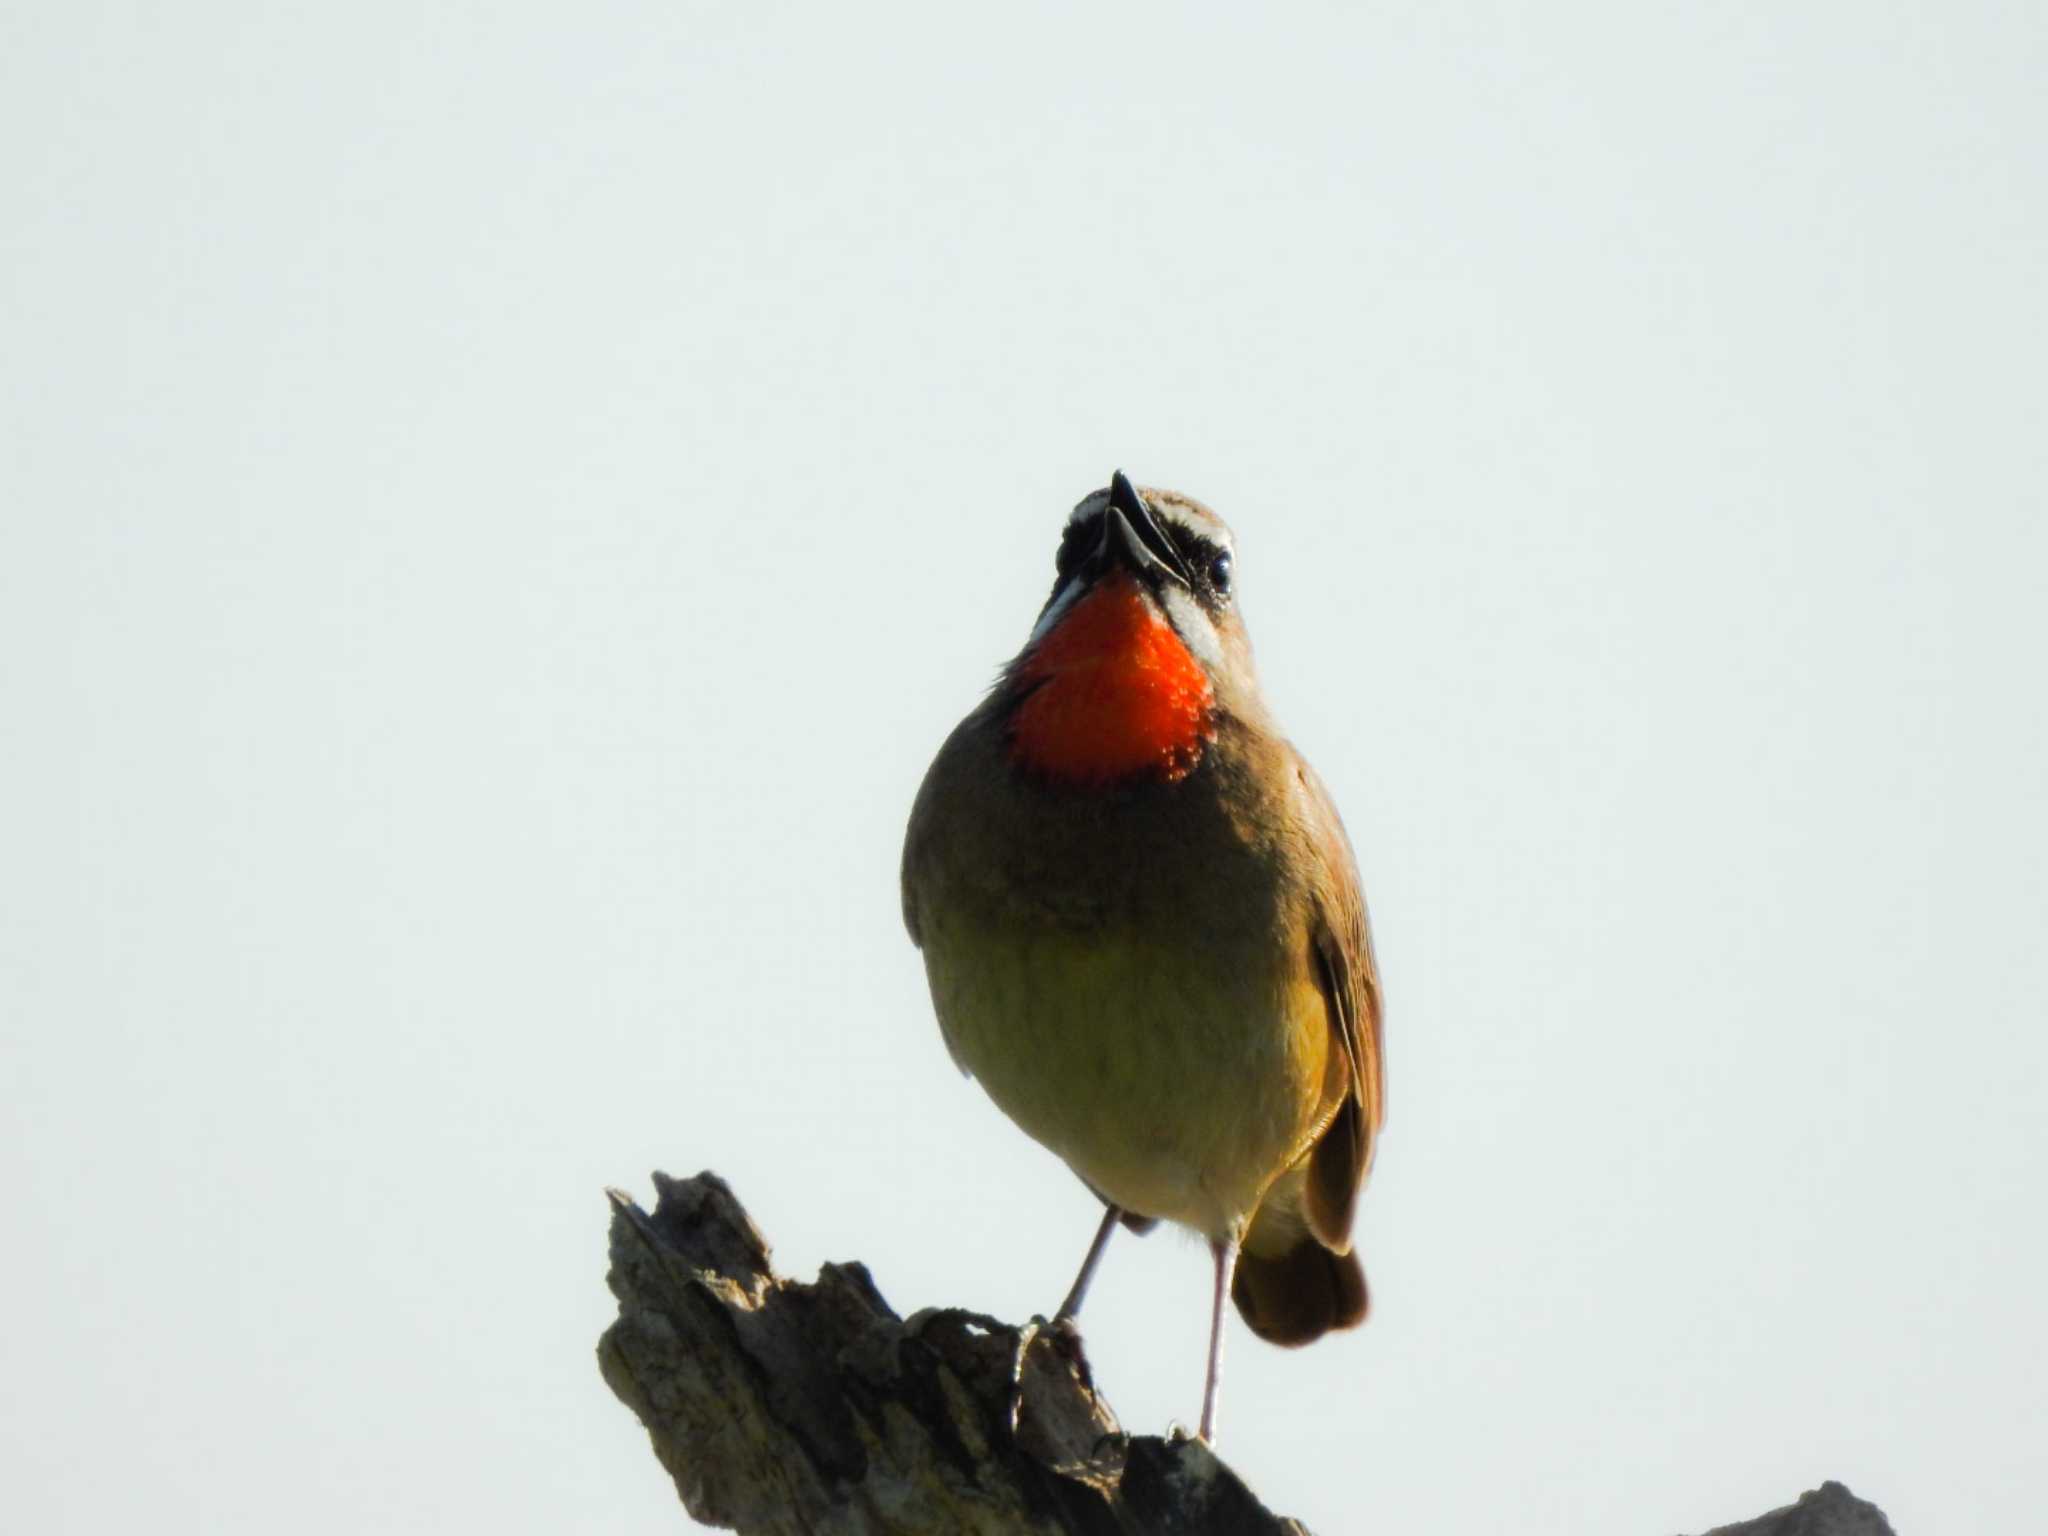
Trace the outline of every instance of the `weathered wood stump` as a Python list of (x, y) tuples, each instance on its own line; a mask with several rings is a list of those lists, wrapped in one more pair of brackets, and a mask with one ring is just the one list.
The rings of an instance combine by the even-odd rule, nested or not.
[[(861, 1263), (827, 1264), (809, 1285), (775, 1275), (767, 1244), (725, 1182), (710, 1172), (682, 1181), (655, 1173), (658, 1203), (651, 1215), (614, 1190), (609, 1280), (620, 1314), (599, 1343), (599, 1363), (608, 1385), (637, 1414), (692, 1517), (751, 1536), (1010, 1536), (1027, 1532), (1088, 1536), (1307, 1536), (1300, 1523), (1276, 1516), (1199, 1440), (1126, 1435), (1094, 1385), (1078, 1337), (1064, 1330), (1015, 1326), (954, 1308), (896, 1316)], [(1890, 1536), (1881, 1513), (1831, 1482), (1794, 1505), (1711, 1536)]]

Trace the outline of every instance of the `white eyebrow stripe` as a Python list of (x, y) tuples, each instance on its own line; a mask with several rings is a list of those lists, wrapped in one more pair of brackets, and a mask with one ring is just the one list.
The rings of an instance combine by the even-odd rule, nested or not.
[(1219, 525), (1182, 515), (1180, 509), (1170, 504), (1151, 506), (1156, 518), (1221, 551), (1234, 554), (1234, 535)]

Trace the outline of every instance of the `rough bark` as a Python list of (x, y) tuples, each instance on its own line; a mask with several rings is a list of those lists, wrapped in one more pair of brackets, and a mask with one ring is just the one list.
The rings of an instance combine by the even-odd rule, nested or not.
[(1831, 1481), (1802, 1495), (1797, 1502), (1748, 1521), (1715, 1528), (1705, 1536), (1891, 1536), (1891, 1527), (1878, 1507), (1856, 1497), (1842, 1483)]
[[(1014, 1326), (958, 1309), (930, 1309), (899, 1320), (860, 1263), (827, 1264), (809, 1285), (774, 1275), (766, 1242), (725, 1183), (711, 1172), (680, 1181), (654, 1174), (659, 1201), (651, 1215), (614, 1190), (609, 1283), (620, 1309), (597, 1351), (604, 1379), (641, 1421), (691, 1516), (751, 1536), (1012, 1536), (1023, 1532), (1088, 1536), (1308, 1536), (1301, 1524), (1271, 1513), (1205, 1445), (1192, 1439), (1126, 1435), (1094, 1385), (1078, 1338), (1069, 1331)], [(1785, 1509), (1711, 1536), (1890, 1536), (1881, 1514), (1832, 1483)]]

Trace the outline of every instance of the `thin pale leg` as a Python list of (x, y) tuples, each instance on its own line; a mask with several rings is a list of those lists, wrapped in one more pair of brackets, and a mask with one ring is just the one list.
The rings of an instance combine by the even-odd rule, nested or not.
[(1233, 1235), (1229, 1240), (1210, 1244), (1215, 1267), (1215, 1281), (1204, 1393), (1199, 1436), (1213, 1447), (1216, 1440), (1216, 1411), (1219, 1398), (1225, 1306), (1230, 1291), (1239, 1252), (1239, 1240)]
[(1072, 1286), (1054, 1318), (1055, 1323), (1070, 1323), (1077, 1317), (1090, 1284), (1111, 1236), (1123, 1213), (1120, 1208), (1109, 1205)]

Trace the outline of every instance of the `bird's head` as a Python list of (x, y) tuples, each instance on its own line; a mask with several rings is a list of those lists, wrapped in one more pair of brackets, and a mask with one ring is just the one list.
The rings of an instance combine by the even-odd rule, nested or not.
[(1177, 780), (1194, 770), (1215, 734), (1218, 712), (1247, 713), (1257, 702), (1249, 638), (1236, 605), (1234, 536), (1218, 516), (1200, 503), (1175, 492), (1138, 488), (1119, 470), (1108, 487), (1083, 498), (1069, 516), (1057, 551), (1055, 584), (1021, 652), (1005, 671), (1002, 687), (1009, 701), (1012, 754), (1021, 765), (1057, 781), (1097, 785), (1142, 778)]

